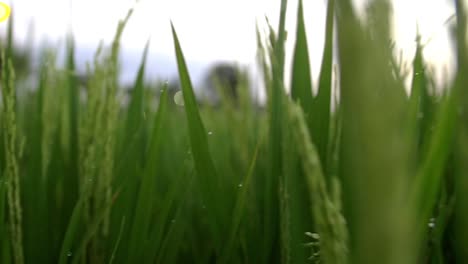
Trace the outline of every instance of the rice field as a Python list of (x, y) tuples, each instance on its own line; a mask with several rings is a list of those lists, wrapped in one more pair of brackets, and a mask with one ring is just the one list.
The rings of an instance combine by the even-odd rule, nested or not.
[[(282, 0), (279, 25), (271, 25), (267, 34), (258, 29), (258, 59), (267, 96), (266, 105), (260, 108), (253, 103), (247, 79), (241, 78), (237, 84), (235, 102), (220, 81), (221, 106), (201, 105), (195, 95), (183, 52), (190, 49), (190, 43), (179, 43), (176, 26), (172, 24), (173, 42), (182, 92), (171, 96), (165, 83), (155, 87), (145, 82), (147, 50), (142, 54), (141, 64), (127, 104), (122, 104), (123, 93), (118, 80), (120, 38), (133, 11), (119, 23), (112, 46), (99, 46), (88, 68), (89, 80), (85, 88), (80, 86), (76, 74), (73, 35), (68, 36), (65, 68), (59, 68), (55, 49), (44, 51), (36, 89), (25, 89), (16, 75), (12, 22), (6, 39), (2, 40), (0, 126), (0, 263), (332, 263), (409, 263), (468, 263), (468, 75), (467, 17), (463, 0), (455, 0), (456, 22), (452, 29), (452, 41), (456, 50), (457, 66), (454, 80), (438, 87), (424, 57), (424, 47), (418, 36), (412, 65), (407, 68), (397, 60), (390, 27), (391, 12), (389, 1), (370, 1), (365, 18), (359, 17), (350, 0), (328, 0), (325, 42), (318, 84), (312, 81), (308, 45), (313, 36), (307, 36), (305, 28), (311, 19), (304, 17), (302, 5), (293, 6)], [(297, 9), (297, 26), (294, 38), (295, 44), (291, 69), (285, 66), (286, 9)], [(289, 69), (291, 73), (290, 91), (285, 88), (285, 73)], [(411, 87), (405, 87), (405, 78), (411, 78)]]

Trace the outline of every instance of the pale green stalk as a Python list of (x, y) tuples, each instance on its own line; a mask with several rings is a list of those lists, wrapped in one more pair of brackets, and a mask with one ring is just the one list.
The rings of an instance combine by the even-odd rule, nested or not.
[[(4, 176), (6, 181), (10, 231), (11, 237), (11, 244), (13, 251), (13, 259), (16, 264), (20, 264), (24, 263), (22, 235), (22, 212), (20, 196), (20, 181), (19, 162), (20, 150), (17, 144), (18, 138), (16, 116), (16, 103), (15, 76), (13, 67), (11, 62), (8, 58), (8, 63), (2, 68), (2, 91), (4, 106), (3, 112), (4, 116), (3, 124), (5, 151), (5, 167)], [(2, 61), (5, 62), (5, 56), (2, 56)]]
[(341, 212), (339, 200), (339, 189), (336, 183), (339, 180), (333, 180), (335, 183), (332, 189), (336, 192), (330, 195), (327, 190), (326, 183), (319, 157), (315, 146), (311, 140), (302, 108), (295, 103), (289, 102), (288, 107), (290, 122), (290, 127), (293, 131), (295, 142), (298, 149), (304, 171), (312, 205), (312, 212), (314, 220), (320, 239), (320, 245), (321, 257), (324, 263), (337, 264), (344, 264), (348, 262), (348, 233), (345, 220)]

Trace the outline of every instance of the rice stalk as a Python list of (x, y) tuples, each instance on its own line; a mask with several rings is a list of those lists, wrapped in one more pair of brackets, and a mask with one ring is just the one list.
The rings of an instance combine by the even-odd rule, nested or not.
[(342, 216), (339, 200), (340, 193), (336, 182), (334, 185), (334, 194), (329, 194), (326, 184), (326, 182), (315, 145), (312, 143), (303, 111), (297, 104), (292, 102), (288, 104), (288, 115), (290, 119), (290, 127), (293, 131), (294, 137), (304, 170), (308, 189), (312, 206), (311, 210), (316, 228), (320, 237), (320, 255), (324, 263), (348, 263), (349, 259), (348, 244), (348, 236), (345, 218)]
[[(5, 148), (5, 166), (4, 177), (6, 185), (10, 233), (14, 264), (24, 264), (22, 222), (22, 213), (20, 189), (20, 173), (19, 169), (20, 150), (18, 146), (18, 139), (16, 107), (15, 75), (11, 60), (9, 58), (8, 61), (2, 65), (2, 79), (3, 115), (3, 137)], [(2, 61), (5, 62), (5, 56), (2, 52)]]

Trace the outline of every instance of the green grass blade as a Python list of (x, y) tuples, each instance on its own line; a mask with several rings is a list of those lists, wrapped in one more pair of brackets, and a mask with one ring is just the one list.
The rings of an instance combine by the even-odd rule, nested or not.
[(456, 38), (457, 42), (458, 82), (457, 87), (459, 98), (458, 107), (459, 111), (458, 126), (455, 154), (456, 163), (455, 182), (454, 181), (456, 198), (455, 205), (455, 222), (454, 227), (456, 231), (455, 237), (456, 241), (455, 250), (457, 263), (463, 263), (468, 261), (468, 250), (466, 246), (468, 242), (468, 229), (466, 225), (468, 218), (468, 196), (467, 192), (468, 184), (468, 163), (467, 165), (468, 156), (468, 92), (467, 88), (468, 80), (466, 73), (468, 69), (468, 60), (467, 33), (468, 23), (466, 9), (466, 2), (458, 0), (455, 3), (457, 18)]
[(242, 182), (242, 188), (240, 188), (238, 193), (237, 198), (233, 212), (232, 223), (231, 225), (227, 242), (224, 248), (224, 251), (220, 259), (219, 263), (229, 263), (234, 247), (236, 237), (238, 236), (238, 231), (242, 218), (244, 214), (244, 209), (247, 197), (247, 192), (249, 191), (251, 184), (251, 180), (254, 170), (257, 158), (259, 147), (260, 140), (256, 147), (250, 164), (249, 169), (247, 174)]
[(439, 203), (437, 207), (437, 217), (431, 218), (428, 222), (428, 226), (430, 230), (429, 243), (431, 243), (431, 247), (424, 253), (428, 255), (430, 259), (434, 259), (434, 263), (442, 264), (446, 263), (445, 260), (444, 246), (445, 248), (444, 238), (450, 226), (450, 222), (453, 218), (454, 207), (455, 203), (455, 195), (448, 197), (447, 191), (443, 189), (447, 186), (443, 186), (441, 197), (439, 200)]
[(121, 241), (122, 235), (124, 231), (126, 222), (126, 218), (124, 217), (123, 216), (119, 231), (115, 245), (112, 251), (112, 253), (109, 260), (109, 264), (113, 264), (117, 250), (119, 249), (119, 246)]
[(219, 187), (219, 179), (209, 151), (207, 139), (207, 133), (202, 122), (198, 109), (196, 100), (186, 63), (182, 51), (174, 26), (171, 24), (179, 74), (182, 89), (189, 132), (191, 148), (193, 155), (196, 170), (204, 198), (206, 204), (207, 204), (212, 231), (216, 244), (220, 245), (221, 240), (220, 237), (223, 236), (225, 228), (222, 225), (227, 222), (223, 221), (226, 215), (222, 207), (218, 204), (217, 191)]
[(126, 141), (131, 140), (132, 138), (141, 127), (144, 120), (144, 112), (145, 108), (144, 103), (144, 80), (146, 64), (149, 47), (150, 42), (148, 41), (146, 45), (144, 50), (142, 59), (133, 88), (131, 92), (131, 99), (129, 104), (128, 113), (126, 121)]
[[(149, 261), (156, 259), (160, 260), (163, 256), (167, 255), (176, 254), (168, 251), (178, 251), (178, 248), (174, 247), (170, 248), (167, 247), (167, 236), (171, 233), (170, 228), (177, 228), (181, 227), (182, 221), (174, 221), (176, 218), (180, 220), (181, 208), (185, 206), (186, 201), (193, 188), (192, 183), (194, 171), (192, 161), (186, 160), (180, 170), (179, 170), (174, 174), (177, 178), (172, 182), (167, 194), (163, 200), (159, 215), (156, 220), (155, 224), (151, 233), (148, 245), (148, 249), (144, 258)], [(173, 213), (174, 209), (177, 213)], [(161, 263), (160, 261), (155, 263)]]
[[(179, 197), (181, 193), (187, 192), (189, 186), (186, 186), (186, 181), (187, 179), (184, 174), (182, 178), (180, 175), (172, 184), (168, 193), (162, 203), (162, 208), (161, 208), (159, 217), (156, 219), (156, 223), (150, 235), (150, 241), (148, 244), (148, 249), (146, 253), (147, 257), (144, 258), (148, 260), (153, 260), (157, 257), (168, 254), (167, 250), (167, 246), (164, 245), (167, 234), (166, 235), (168, 223), (172, 227), (173, 222), (171, 218), (172, 209), (173, 210), (179, 206), (181, 206), (181, 202)], [(185, 174), (187, 170), (187, 166), (184, 166), (184, 172)], [(170, 250), (175, 250), (171, 248)]]
[(302, 0), (299, 1), (297, 20), (297, 25), (296, 40), (293, 57), (292, 74), (291, 95), (294, 101), (299, 101), (305, 112), (306, 116), (310, 116), (313, 108), (312, 107), (312, 85), (310, 63), (308, 45), (305, 26), (303, 8)]
[(341, 0), (336, 2), (339, 58), (340, 64), (340, 101), (342, 120), (339, 173), (343, 184), (343, 194), (344, 210), (350, 235), (350, 263), (414, 263), (413, 256), (407, 245), (412, 243), (406, 236), (412, 214), (407, 202), (403, 202), (406, 194), (409, 173), (408, 146), (402, 142), (403, 132), (403, 125), (401, 121), (406, 115), (404, 108), (405, 98), (401, 96), (399, 84), (392, 74), (391, 65), (392, 51), (389, 44), (389, 37), (390, 14), (389, 1), (370, 1), (367, 14), (369, 18), (367, 22), (362, 22), (353, 8), (351, 1)]
[(312, 137), (316, 143), (320, 159), (322, 162), (325, 175), (328, 175), (329, 170), (328, 166), (329, 162), (329, 156), (328, 158), (330, 128), (331, 110), (332, 79), (333, 65), (333, 52), (334, 44), (333, 40), (334, 24), (334, 20), (335, 0), (328, 0), (327, 12), (325, 30), (325, 40), (321, 67), (320, 71), (318, 93), (314, 100), (313, 109), (311, 115), (313, 126), (313, 130), (311, 130)]
[(431, 127), (434, 121), (435, 104), (433, 102), (433, 97), (429, 93), (429, 82), (426, 70), (426, 66), (423, 55), (423, 47), (421, 43), (421, 38), (418, 34), (416, 44), (416, 51), (413, 63), (413, 75), (410, 98), (409, 99), (408, 113), (409, 117), (408, 123), (409, 133), (409, 140), (408, 144), (411, 144), (412, 150), (411, 157), (414, 162), (420, 162), (423, 144), (430, 137)]
[[(194, 176), (195, 172), (191, 161), (187, 160), (184, 163), (183, 173), (179, 177), (173, 186), (173, 191), (179, 191), (177, 196), (175, 195), (169, 195), (168, 198), (174, 200), (171, 202), (175, 202), (174, 211), (171, 221), (164, 221), (167, 226), (167, 231), (164, 237), (161, 241), (150, 241), (152, 242), (160, 242), (160, 249), (157, 253), (156, 263), (176, 263), (176, 261), (180, 252), (185, 233), (189, 232), (190, 230), (188, 223), (193, 223), (191, 216), (189, 213), (189, 205), (192, 195), (195, 177)], [(148, 259), (152, 262), (156, 255), (156, 251), (152, 251)], [(195, 262), (194, 258), (189, 261)]]
[(310, 249), (305, 246), (307, 239), (305, 232), (310, 232), (315, 231), (311, 210), (311, 206), (309, 193), (301, 164), (301, 160), (298, 151), (298, 146), (295, 144), (293, 131), (290, 126), (283, 127), (283, 175), (280, 182), (280, 191), (281, 239), (282, 256), (281, 257), (282, 263), (306, 263), (310, 255)]
[[(75, 252), (71, 252), (73, 257), (72, 263), (77, 264), (81, 261), (85, 261), (89, 258), (86, 254), (86, 250), (92, 240), (92, 238), (98, 234), (99, 228), (102, 224), (111, 208), (114, 202), (119, 194), (118, 190), (109, 203), (103, 206), (89, 223), (85, 231), (82, 235), (81, 241), (77, 247)], [(92, 259), (97, 256), (91, 256), (91, 262), (93, 262)]]
[(427, 146), (422, 158), (421, 165), (414, 181), (411, 196), (412, 201), (417, 211), (417, 218), (418, 223), (416, 231), (420, 240), (425, 228), (435, 206), (436, 205), (445, 167), (454, 142), (453, 141), (455, 129), (456, 113), (456, 95), (454, 91), (450, 91), (443, 99), (441, 106), (436, 116), (436, 120), (433, 133), (427, 143)]
[[(278, 209), (279, 199), (278, 195), (279, 181), (282, 170), (282, 125), (283, 121), (282, 112), (282, 107), (285, 96), (284, 85), (284, 49), (286, 37), (285, 26), (287, 4), (287, 0), (281, 0), (280, 17), (278, 29), (278, 35), (275, 42), (272, 41), (273, 52), (270, 57), (272, 73), (272, 89), (271, 102), (269, 105), (270, 123), (269, 127), (270, 133), (269, 137), (270, 145), (270, 163), (269, 174), (265, 180), (264, 196), (263, 247), (262, 251), (263, 255), (262, 263), (269, 263), (273, 259), (278, 257), (279, 247), (279, 237), (275, 231), (279, 228), (278, 221), (279, 207)], [(270, 29), (270, 36), (274, 36), (274, 32)]]
[(275, 64), (278, 68), (278, 73), (277, 77), (282, 79), (283, 80), (284, 76), (284, 72), (285, 62), (284, 64), (285, 56), (285, 44), (287, 36), (287, 33), (285, 28), (286, 20), (287, 4), (287, 0), (282, 0), (281, 2), (280, 11), (280, 15), (278, 29), (278, 36), (276, 40), (274, 47), (273, 45), (276, 63), (273, 63), (273, 68)]
[[(3, 241), (8, 241), (6, 233), (6, 228), (7, 224), (5, 220), (5, 215), (6, 195), (6, 185), (3, 178), (3, 174), (2, 172), (0, 179), (0, 240)], [(4, 248), (7, 243), (1, 243), (0, 246), (0, 260), (4, 260)]]
[(413, 62), (413, 75), (410, 98), (409, 99), (408, 113), (409, 119), (408, 123), (410, 136), (409, 144), (414, 144), (414, 152), (412, 156), (414, 157), (414, 161), (418, 161), (419, 147), (419, 143), (423, 141), (420, 135), (422, 129), (421, 124), (422, 121), (420, 117), (424, 114), (422, 107), (424, 101), (423, 93), (426, 88), (425, 85), (425, 77), (423, 57), (423, 48), (420, 42), (420, 37), (418, 34), (417, 40), (417, 44), (415, 56)]
[(72, 247), (78, 234), (79, 228), (82, 212), (83, 206), (84, 196), (79, 200), (78, 200), (74, 208), (66, 231), (63, 240), (58, 262), (60, 264), (64, 264), (68, 263), (68, 259), (72, 251)]
[(161, 99), (159, 108), (155, 118), (152, 135), (150, 141), (150, 148), (148, 152), (146, 163), (139, 189), (138, 196), (136, 203), (135, 213), (130, 234), (129, 243), (129, 247), (128, 262), (136, 261), (140, 262), (144, 260), (140, 258), (143, 256), (142, 248), (139, 242), (146, 241), (150, 226), (151, 215), (148, 214), (154, 206), (154, 200), (156, 180), (158, 159), (159, 159), (162, 125), (166, 117), (167, 105), (167, 90), (164, 90)]
[(257, 23), (256, 32), (256, 37), (258, 58), (258, 62), (261, 68), (263, 80), (266, 91), (267, 102), (267, 106), (270, 107), (269, 104), (271, 104), (272, 92), (272, 78), (270, 69), (268, 63), (268, 57), (269, 51), (268, 53), (267, 43), (265, 43), (262, 39), (262, 34), (261, 34)]
[(70, 162), (71, 167), (70, 171), (74, 180), (78, 178), (78, 144), (79, 108), (80, 88), (78, 85), (76, 68), (75, 61), (75, 47), (73, 35), (70, 34), (67, 40), (67, 55), (66, 59), (67, 71), (67, 82), (66, 86), (68, 90), (68, 105), (69, 123), (70, 121), (69, 129), (69, 133), (70, 141), (69, 145), (70, 149)]

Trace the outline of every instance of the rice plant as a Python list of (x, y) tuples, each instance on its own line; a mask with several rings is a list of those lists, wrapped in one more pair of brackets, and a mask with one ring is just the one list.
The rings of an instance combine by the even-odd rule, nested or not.
[[(179, 41), (176, 22), (171, 27), (181, 89), (172, 99), (166, 83), (152, 84), (144, 80), (151, 73), (146, 64), (149, 46), (148, 41), (127, 104), (118, 81), (120, 39), (133, 10), (120, 22), (112, 45), (100, 45), (86, 70), (90, 78), (83, 88), (76, 78), (75, 42), (72, 32), (67, 36), (65, 63), (60, 68), (56, 49), (43, 50), (37, 86), (32, 88), (15, 79), (15, 48), (12, 44), (13, 27), (11, 22), (1, 57), (0, 152), (0, 263), (348, 263), (468, 263), (468, 209), (466, 162), (468, 155), (468, 101), (466, 72), (468, 65), (466, 36), (467, 24), (464, 1), (454, 0), (456, 22), (451, 30), (457, 57), (455, 79), (437, 88), (434, 74), (426, 61), (420, 35), (416, 36), (414, 59), (408, 72), (398, 61), (391, 34), (391, 4), (389, 0), (369, 1), (364, 17), (359, 17), (351, 0), (328, 0), (322, 61), (318, 83), (312, 81), (309, 42), (316, 36), (307, 36), (306, 29), (314, 20), (304, 15), (303, 0), (296, 7), (282, 0), (277, 28), (270, 24), (266, 30), (257, 27), (258, 61), (267, 97), (266, 105), (258, 105), (251, 95), (247, 78), (237, 81), (235, 104), (219, 81), (220, 105), (203, 104), (196, 97), (184, 55), (190, 44)], [(297, 25), (293, 38), (286, 36), (285, 23), (288, 9), (295, 9)], [(287, 68), (285, 42), (293, 40), (292, 68)], [(405, 87), (405, 78), (411, 78), (411, 87)], [(291, 82), (285, 79), (286, 71), (291, 71)]]

